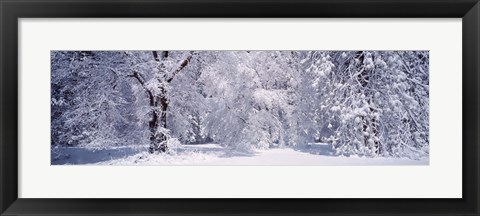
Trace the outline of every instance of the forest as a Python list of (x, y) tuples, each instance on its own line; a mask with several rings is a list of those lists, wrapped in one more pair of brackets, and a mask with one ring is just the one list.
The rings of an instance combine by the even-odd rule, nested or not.
[(51, 164), (202, 164), (209, 161), (213, 164), (250, 164), (255, 165), (284, 164), (320, 165), (351, 164), (372, 161), (372, 164), (415, 164), (419, 161), (428, 164), (429, 152), (429, 51), (186, 51), (51, 51)]

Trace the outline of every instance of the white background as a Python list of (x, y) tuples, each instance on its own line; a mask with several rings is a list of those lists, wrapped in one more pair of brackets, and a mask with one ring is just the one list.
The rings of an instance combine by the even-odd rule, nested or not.
[[(461, 19), (195, 19), (19, 19), (19, 108), (19, 198), (69, 197), (76, 198), (131, 197), (135, 198), (178, 197), (323, 197), (327, 198), (348, 197), (408, 198), (433, 197), (460, 198), (462, 186), (461, 171), (462, 119), (461, 98), (461, 58)], [(50, 50), (247, 50), (430, 50), (430, 164), (426, 166), (50, 166)]]

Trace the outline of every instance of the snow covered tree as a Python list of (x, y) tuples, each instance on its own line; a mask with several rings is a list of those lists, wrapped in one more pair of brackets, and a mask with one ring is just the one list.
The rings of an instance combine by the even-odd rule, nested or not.
[(290, 97), (295, 92), (291, 87), (296, 85), (296, 71), (293, 63), (290, 58), (292, 53), (276, 51), (272, 52), (248, 51), (224, 51), (218, 53), (215, 63), (203, 70), (201, 79), (205, 84), (206, 102), (210, 105), (209, 114), (205, 121), (208, 122), (206, 129), (207, 133), (216, 141), (232, 147), (243, 149), (260, 148), (267, 148), (273, 145), (283, 146), (287, 144), (288, 135), (285, 128), (293, 109)]
[[(155, 64), (152, 64), (156, 67), (151, 68), (153, 75), (151, 79), (147, 80), (143, 74), (144, 71), (149, 72), (149, 69), (142, 67), (142, 71), (133, 69), (131, 74), (126, 76), (135, 78), (145, 91), (149, 102), (151, 118), (148, 123), (150, 132), (150, 146), (149, 151), (152, 153), (156, 151), (163, 152), (167, 151), (168, 144), (167, 113), (170, 101), (169, 102), (168, 91), (170, 88), (170, 84), (177, 74), (181, 72), (188, 64), (193, 56), (193, 52), (183, 53), (171, 56), (172, 52), (168, 51), (162, 51), (160, 54), (156, 51), (152, 51), (152, 58)], [(144, 66), (151, 67), (151, 64), (138, 63), (139, 66)]]
[(79, 145), (100, 146), (108, 142), (112, 144), (120, 144), (122, 141), (120, 133), (120, 127), (124, 128), (129, 126), (126, 116), (121, 114), (126, 112), (129, 108), (128, 104), (129, 102), (125, 92), (119, 87), (125, 84), (119, 78), (115, 71), (111, 66), (117, 66), (121, 65), (123, 61), (120, 56), (115, 53), (95, 52), (88, 52), (84, 51), (74, 52), (52, 52), (52, 99), (51, 103), (52, 113), (52, 144), (57, 145)]
[(325, 83), (331, 90), (321, 91), (325, 94), (331, 94), (325, 100), (321, 100), (322, 114), (326, 118), (332, 119), (328, 122), (332, 134), (323, 134), (324, 138), (334, 143), (337, 154), (375, 156), (379, 155), (408, 156), (415, 157), (428, 154), (428, 124), (428, 71), (428, 52), (359, 51), (355, 52), (339, 52), (334, 55), (335, 74), (331, 77), (329, 83)]
[(324, 128), (329, 122), (329, 117), (335, 116), (325, 111), (325, 107), (329, 107), (331, 102), (332, 90), (331, 80), (333, 71), (336, 66), (332, 63), (331, 52), (309, 51), (303, 56), (301, 61), (303, 73), (300, 74), (300, 83), (298, 90), (297, 118), (298, 126), (298, 138), (297, 142), (301, 144), (318, 141), (321, 137), (321, 131), (325, 133)]

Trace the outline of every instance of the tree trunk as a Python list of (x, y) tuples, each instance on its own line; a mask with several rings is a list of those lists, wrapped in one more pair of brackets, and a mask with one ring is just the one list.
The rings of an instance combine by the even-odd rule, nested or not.
[(161, 89), (162, 95), (159, 96), (160, 106), (160, 116), (157, 111), (153, 112), (152, 120), (150, 123), (151, 132), (150, 145), (150, 153), (157, 151), (161, 152), (165, 152), (169, 149), (168, 148), (166, 141), (167, 141), (167, 137), (162, 133), (158, 133), (158, 130), (159, 126), (165, 129), (167, 128), (167, 116), (168, 104), (168, 100), (166, 96), (165, 91), (162, 87)]
[[(154, 96), (150, 104), (152, 108), (152, 118), (149, 123), (150, 133), (150, 145), (149, 152), (153, 153), (157, 151), (160, 152), (167, 152), (167, 142), (166, 144), (167, 139), (166, 135), (162, 132), (158, 133), (159, 126), (166, 129), (168, 102), (168, 101), (164, 87), (160, 87), (160, 95)], [(159, 62), (162, 60), (160, 67), (160, 73), (164, 73), (165, 68), (163, 62), (168, 56), (168, 51), (164, 51), (160, 54), (162, 59), (159, 58), (157, 51), (152, 51), (153, 55), (155, 61)], [(157, 109), (160, 104), (160, 111)], [(164, 74), (160, 75), (164, 77)]]
[[(166, 90), (163, 86), (159, 86), (159, 95), (153, 96), (152, 94), (153, 99), (150, 104), (152, 108), (152, 118), (149, 123), (150, 131), (150, 145), (149, 152), (153, 153), (157, 151), (160, 152), (166, 152), (168, 149), (167, 142), (166, 144), (167, 139), (166, 135), (162, 132), (158, 132), (159, 127), (166, 129), (167, 127), (167, 114), (169, 103)], [(186, 59), (182, 61), (178, 68), (174, 71), (171, 77), (166, 77), (166, 69), (164, 63), (169, 57), (169, 51), (162, 51), (160, 57), (156, 51), (152, 51), (153, 55), (155, 61), (160, 62), (159, 69), (159, 74), (158, 78), (160, 83), (164, 82), (166, 84), (170, 83), (176, 75), (186, 67), (193, 55), (193, 52), (190, 52), (190, 55)]]

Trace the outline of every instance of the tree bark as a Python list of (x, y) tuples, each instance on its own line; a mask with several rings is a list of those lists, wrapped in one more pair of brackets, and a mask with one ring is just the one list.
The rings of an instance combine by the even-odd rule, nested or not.
[[(166, 152), (168, 149), (167, 142), (166, 144), (167, 139), (166, 135), (162, 133), (158, 133), (158, 128), (161, 127), (165, 129), (167, 128), (167, 117), (168, 103), (168, 99), (164, 88), (160, 88), (161, 94), (159, 97), (160, 105), (160, 116), (157, 111), (153, 112), (152, 120), (156, 124), (151, 124), (150, 129), (151, 127), (151, 132), (150, 145), (149, 152), (154, 153), (155, 151), (162, 152)], [(159, 104), (157, 103), (154, 107), (155, 111)]]

